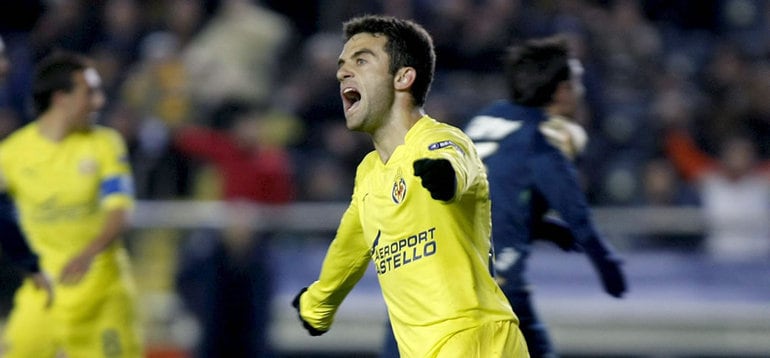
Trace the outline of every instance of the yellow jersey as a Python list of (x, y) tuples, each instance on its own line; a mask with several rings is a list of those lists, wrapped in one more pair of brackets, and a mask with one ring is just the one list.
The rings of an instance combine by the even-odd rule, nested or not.
[[(31, 246), (41, 256), (41, 267), (56, 276), (66, 263), (76, 255), (98, 235), (103, 228), (106, 210), (117, 208), (131, 208), (133, 204), (133, 187), (126, 149), (123, 140), (115, 130), (96, 125), (89, 131), (72, 133), (60, 142), (54, 142), (42, 136), (37, 123), (32, 122), (12, 134), (0, 144), (0, 169), (7, 191), (13, 198), (18, 210), (21, 225)], [(94, 259), (93, 268), (103, 265), (102, 261), (112, 261), (120, 245), (117, 241)]]
[[(0, 170), (6, 191), (14, 198), (22, 228), (33, 250), (39, 254), (42, 269), (58, 279), (63, 267), (99, 235), (104, 228), (107, 212), (114, 209), (130, 209), (133, 205), (133, 186), (124, 142), (115, 130), (96, 125), (86, 131), (72, 133), (58, 143), (41, 136), (38, 122), (32, 122), (13, 133), (0, 144)], [(29, 280), (17, 291), (12, 312), (5, 330), (2, 344), (6, 345), (8, 357), (45, 356), (61, 349), (69, 356), (103, 356), (120, 352), (122, 357), (142, 357), (141, 329), (135, 305), (136, 294), (128, 257), (121, 240), (116, 240), (95, 257), (86, 275), (75, 285), (56, 284), (53, 306), (45, 310), (41, 304), (44, 293), (36, 289)]]
[[(518, 323), (510, 305), (490, 274), (490, 245), (491, 216), (488, 186), (485, 170), (470, 139), (458, 129), (424, 115), (407, 133), (404, 144), (397, 147), (387, 163), (383, 163), (375, 150), (362, 160), (357, 170), (352, 200), (342, 219), (335, 238), (330, 245), (318, 280), (311, 285), (301, 301), (302, 317), (314, 327), (323, 330), (329, 329), (336, 311), (344, 298), (363, 275), (370, 261), (374, 264), (392, 325), (402, 356), (423, 358), (454, 333), (495, 321), (512, 321)], [(420, 158), (449, 159), (455, 172), (457, 186), (454, 198), (448, 202), (433, 200), (413, 170), (413, 162)]]

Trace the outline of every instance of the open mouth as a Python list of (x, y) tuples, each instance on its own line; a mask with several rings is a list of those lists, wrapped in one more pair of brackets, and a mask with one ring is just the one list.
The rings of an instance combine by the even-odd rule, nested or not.
[(342, 90), (341, 96), (342, 95), (345, 111), (348, 111), (354, 108), (359, 102), (361, 98), (361, 94), (355, 89), (351, 87), (347, 87)]

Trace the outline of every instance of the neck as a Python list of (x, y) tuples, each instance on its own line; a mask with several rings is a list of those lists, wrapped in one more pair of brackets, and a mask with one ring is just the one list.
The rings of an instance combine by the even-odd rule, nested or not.
[(425, 113), (422, 107), (411, 107), (413, 108), (401, 111), (396, 111), (392, 113), (384, 120), (383, 125), (371, 134), (374, 146), (380, 157), (383, 163), (387, 163), (392, 154), (399, 145), (404, 144), (407, 132), (412, 128), (417, 121), (425, 115)]
[(564, 116), (563, 112), (560, 107), (556, 104), (552, 104), (543, 108), (545, 113), (549, 116)]
[(39, 131), (42, 136), (54, 142), (59, 142), (72, 132), (71, 128), (66, 123), (66, 121), (63, 116), (51, 111), (47, 111), (37, 119)]
[(543, 109), (545, 113), (549, 116), (560, 116), (570, 118), (575, 118), (576, 113), (575, 109), (569, 106), (557, 101), (552, 101), (550, 104), (546, 105)]

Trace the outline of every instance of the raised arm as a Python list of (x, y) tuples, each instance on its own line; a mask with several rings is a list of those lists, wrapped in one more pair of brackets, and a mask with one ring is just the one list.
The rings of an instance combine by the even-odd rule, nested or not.
[(665, 149), (668, 157), (686, 181), (695, 181), (705, 173), (714, 169), (717, 165), (717, 160), (711, 157), (700, 149), (690, 135), (684, 129), (671, 129), (666, 133), (665, 140)]

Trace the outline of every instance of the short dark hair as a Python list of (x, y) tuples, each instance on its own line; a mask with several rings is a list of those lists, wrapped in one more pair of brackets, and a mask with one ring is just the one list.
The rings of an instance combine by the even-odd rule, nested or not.
[(550, 37), (529, 40), (520, 45), (509, 47), (504, 62), (504, 67), (510, 100), (521, 105), (533, 107), (541, 107), (550, 103), (559, 83), (570, 79), (571, 73), (568, 61), (570, 57), (567, 39), (558, 35)]
[(373, 15), (367, 15), (351, 19), (343, 24), (344, 40), (348, 40), (355, 35), (361, 33), (382, 34), (388, 38), (384, 49), (391, 59), (389, 69), (391, 74), (403, 67), (411, 67), (415, 68), (417, 75), (411, 89), (411, 93), (414, 98), (416, 105), (420, 106), (424, 105), (428, 93), (434, 76), (436, 57), (432, 38), (422, 26), (410, 20), (405, 20), (387, 16)]
[(82, 71), (89, 67), (89, 62), (85, 57), (75, 53), (66, 51), (57, 51), (49, 55), (39, 62), (36, 69), (32, 87), (33, 100), (34, 108), (37, 114), (45, 112), (50, 107), (52, 95), (57, 91), (63, 91), (68, 92), (72, 90), (74, 86), (74, 79), (73, 74), (78, 71)]

